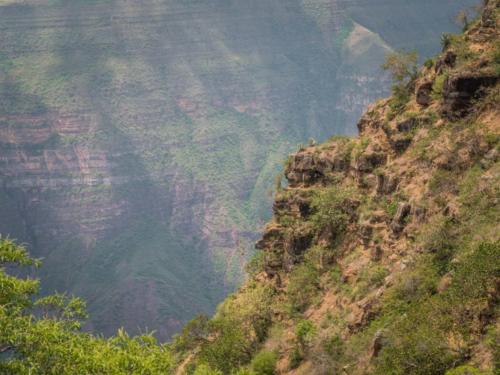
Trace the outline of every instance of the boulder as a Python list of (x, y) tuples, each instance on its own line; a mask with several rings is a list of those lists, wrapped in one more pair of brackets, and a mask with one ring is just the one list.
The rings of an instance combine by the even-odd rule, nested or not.
[(283, 215), (288, 215), (292, 216), (296, 218), (305, 218), (310, 215), (311, 211), (310, 201), (307, 199), (297, 194), (293, 195), (284, 195), (278, 194), (273, 205), (273, 212), (277, 218)]
[(373, 261), (380, 261), (382, 257), (383, 253), (383, 250), (380, 245), (375, 245), (371, 247), (370, 252), (370, 259)]
[(390, 194), (394, 192), (398, 186), (399, 180), (397, 177), (393, 176), (389, 176), (382, 174), (378, 174), (377, 176), (377, 180), (376, 191), (378, 195)]
[(359, 230), (359, 234), (362, 241), (366, 247), (369, 243), (372, 237), (373, 233), (373, 224), (372, 226), (369, 222), (361, 225)]
[(386, 154), (382, 152), (370, 151), (366, 151), (357, 157), (354, 163), (354, 168), (359, 172), (365, 173), (373, 171), (377, 167), (386, 163), (387, 158)]
[(410, 204), (406, 203), (402, 202), (404, 203), (399, 203), (396, 214), (395, 215), (390, 226), (393, 233), (397, 235), (401, 233), (405, 227), (406, 225), (406, 221), (411, 212), (411, 210), (412, 206)]
[(425, 81), (418, 84), (417, 83), (416, 90), (416, 100), (419, 105), (424, 106), (424, 107), (429, 106), (432, 101), (432, 94), (433, 82), (431, 81)]
[(436, 62), (435, 66), (435, 70), (438, 75), (442, 73), (445, 69), (454, 67), (456, 62), (457, 56), (452, 50), (448, 51)]
[(264, 230), (262, 237), (255, 245), (256, 249), (263, 250), (268, 248), (275, 247), (279, 244), (283, 244), (284, 228), (277, 225), (268, 225)]
[(398, 123), (397, 123), (396, 127), (398, 131), (398, 132), (407, 133), (412, 131), (419, 125), (419, 121), (416, 117), (412, 117), (405, 120)]
[(340, 149), (335, 149), (328, 152), (301, 151), (291, 156), (290, 162), (285, 171), (286, 178), (291, 186), (304, 185), (310, 185), (318, 182), (325, 178), (328, 173), (345, 171), (350, 167), (346, 157)]
[(378, 129), (382, 127), (383, 123), (375, 109), (372, 108), (372, 110), (369, 110), (365, 113), (362, 116), (358, 122), (357, 125), (359, 133), (362, 134), (366, 131), (370, 129)]
[(302, 261), (304, 252), (310, 247), (313, 239), (313, 235), (307, 231), (302, 233), (296, 233), (290, 236), (285, 240), (284, 247), (284, 254), (283, 265), (286, 271), (290, 271), (294, 265)]
[(373, 340), (372, 339), (371, 352), (371, 358), (375, 358), (378, 356), (384, 345), (386, 340), (383, 330), (378, 330), (375, 334)]
[(400, 154), (407, 150), (408, 148), (411, 144), (413, 139), (411, 136), (405, 135), (398, 135), (393, 137), (389, 140), (390, 144), (394, 151)]
[(485, 93), (485, 88), (493, 86), (498, 82), (499, 77), (493, 73), (487, 74), (481, 74), (470, 72), (448, 76), (443, 85), (443, 94), (444, 102), (442, 110), (443, 115), (444, 115), (450, 119), (455, 119), (466, 116), (469, 112), (472, 105), (473, 100), (481, 98)]

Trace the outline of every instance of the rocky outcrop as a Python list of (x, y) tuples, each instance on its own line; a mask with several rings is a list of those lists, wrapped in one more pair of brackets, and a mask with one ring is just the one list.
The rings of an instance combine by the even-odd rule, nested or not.
[(434, 67), (436, 74), (441, 74), (443, 73), (445, 69), (453, 68), (455, 65), (457, 58), (456, 52), (448, 50), (440, 57), (439, 57)]
[(285, 241), (284, 248), (283, 267), (286, 271), (290, 272), (295, 264), (299, 263), (303, 260), (303, 256), (306, 250), (311, 246), (313, 238), (313, 233), (306, 228), (300, 228), (293, 232), (288, 235)]
[(386, 162), (387, 158), (387, 154), (382, 151), (380, 147), (374, 147), (362, 153), (357, 157), (355, 158), (353, 166), (355, 170), (361, 173), (371, 172), (378, 167), (382, 165)]
[(443, 109), (443, 114), (449, 118), (453, 119), (462, 117), (468, 114), (471, 108), (473, 100), (477, 100), (486, 94), (486, 89), (495, 85), (499, 80), (498, 75), (494, 73), (468, 72), (459, 72), (461, 73), (451, 75), (447, 77), (444, 83), (443, 92), (444, 102)]
[(432, 99), (432, 94), (433, 82), (429, 80), (426, 81), (422, 82), (421, 82), (417, 85), (416, 86), (416, 101), (419, 105), (423, 106), (427, 106), (431, 103)]
[(261, 240), (256, 243), (256, 248), (265, 251), (265, 269), (266, 273), (270, 278), (276, 275), (281, 271), (290, 272), (294, 265), (302, 261), (305, 250), (310, 247), (313, 239), (313, 233), (306, 227), (298, 227), (291, 230), (285, 227), (274, 224), (266, 226)]
[(285, 175), (288, 181), (291, 186), (301, 185), (310, 185), (325, 179), (330, 174), (336, 172), (343, 172), (349, 169), (349, 156), (340, 147), (329, 150), (317, 152), (311, 152), (306, 149), (295, 154), (290, 157), (289, 162), (285, 171)]
[(311, 211), (311, 204), (310, 199), (308, 199), (307, 195), (295, 194), (297, 195), (278, 194), (275, 199), (273, 206), (273, 212), (276, 217), (285, 216), (292, 216), (295, 218), (299, 218), (303, 219), (310, 215)]
[(390, 194), (394, 192), (396, 190), (399, 180), (397, 176), (387, 175), (383, 175), (385, 174), (381, 173), (377, 175), (377, 180), (376, 191), (378, 195)]
[(399, 235), (402, 231), (406, 225), (407, 221), (407, 219), (410, 215), (412, 206), (410, 204), (406, 203), (402, 202), (404, 203), (399, 203), (396, 213), (393, 219), (390, 227), (393, 232), (394, 235)]

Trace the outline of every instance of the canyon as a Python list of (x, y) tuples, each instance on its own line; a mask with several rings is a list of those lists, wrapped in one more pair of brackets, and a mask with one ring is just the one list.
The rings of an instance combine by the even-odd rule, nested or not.
[(161, 338), (169, 337), (198, 312), (214, 312), (215, 306), (243, 280), (243, 269), (264, 222), (271, 217), (271, 193), (274, 177), (281, 169), (286, 155), (311, 138), (320, 142), (335, 134), (355, 134), (357, 119), (367, 104), (388, 93), (389, 81), (379, 68), (387, 52), (404, 48), (415, 48), (423, 58), (438, 52), (440, 34), (457, 29), (452, 15), (477, 2), (469, 0), (409, 1), (389, 0), (257, 0), (250, 2), (231, 0), (140, 1), (114, 0), (0, 0), (0, 233), (26, 243), (32, 254), (43, 259), (44, 267), (38, 272), (44, 292), (65, 291), (86, 298), (92, 319), (87, 328), (108, 335), (123, 325), (131, 334), (153, 328)]

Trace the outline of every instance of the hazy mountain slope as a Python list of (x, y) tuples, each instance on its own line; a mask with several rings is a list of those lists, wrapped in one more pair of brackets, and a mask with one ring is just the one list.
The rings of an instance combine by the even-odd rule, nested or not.
[(208, 1), (30, 0), (26, 1), (0, 1), (0, 200), (2, 215), (0, 231), (26, 241), (35, 255), (45, 257), (42, 288), (66, 290), (88, 299), (95, 330), (109, 333), (122, 325), (133, 331), (148, 326), (167, 336), (198, 311), (210, 311), (241, 278), (240, 268), (262, 222), (269, 216), (268, 192), (283, 156), (311, 136), (320, 140), (334, 133), (354, 133), (354, 120), (367, 102), (384, 94), (386, 85), (377, 70), (386, 49), (418, 46), (424, 56), (438, 49), (438, 34), (452, 28), (452, 14), (475, 1), (320, 1), (259, 0), (253, 1)]

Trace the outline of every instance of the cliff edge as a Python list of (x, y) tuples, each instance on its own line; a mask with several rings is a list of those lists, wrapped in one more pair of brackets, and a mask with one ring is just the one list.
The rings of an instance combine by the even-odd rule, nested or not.
[(406, 72), (395, 84), (393, 96), (370, 106), (358, 123), (359, 136), (355, 138), (334, 137), (323, 145), (304, 147), (290, 157), (285, 167), (286, 186), (277, 192), (273, 209), (274, 215), (256, 246), (260, 250), (249, 266), (250, 278), (242, 288), (223, 303), (212, 321), (201, 317), (192, 321), (176, 339), (173, 346), (180, 352), (192, 353), (180, 372), (239, 374), (492, 374), (500, 369), (498, 344), (500, 337), (499, 313), (500, 263), (499, 221), (500, 175), (499, 153), (500, 147), (500, 75), (499, 0), (486, 1), (481, 17), (470, 24), (466, 21), (463, 35), (443, 35), (443, 53), (413, 73), (407, 55), (395, 56), (390, 68), (405, 68)]

